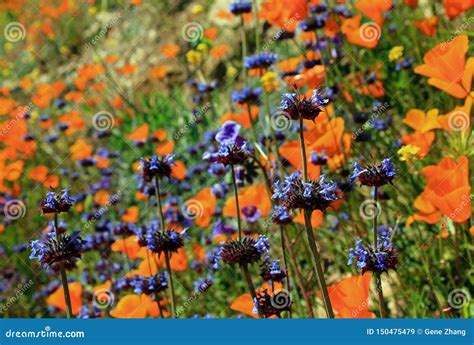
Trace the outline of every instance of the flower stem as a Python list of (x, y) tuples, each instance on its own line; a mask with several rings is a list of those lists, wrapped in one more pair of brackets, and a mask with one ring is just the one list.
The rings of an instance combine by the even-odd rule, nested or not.
[[(280, 225), (280, 231), (281, 243), (284, 266), (287, 272), (286, 273), (286, 287), (289, 294), (291, 295), (290, 286), (290, 274), (287, 261), (286, 248), (286, 241), (284, 233), (285, 230), (283, 225)], [(291, 309), (290, 308), (288, 315), (289, 319), (290, 318), (292, 317), (291, 313)]]
[(307, 165), (307, 161), (305, 144), (304, 139), (304, 129), (303, 118), (300, 118), (299, 122), (300, 128), (299, 127), (300, 140), (300, 144), (302, 157), (303, 177), (304, 181), (307, 182), (308, 178)]
[[(256, 290), (252, 281), (250, 274), (246, 265), (247, 264), (242, 264), (240, 265), (242, 272), (243, 276), (252, 297), (253, 302), (254, 301), (257, 299)], [(258, 314), (260, 318), (263, 318), (263, 316), (261, 313), (261, 312), (257, 306), (257, 308)]]
[[(67, 319), (72, 318), (72, 307), (70, 298), (70, 294), (68, 284), (67, 276), (63, 261), (61, 260), (59, 263), (61, 279), (64, 293), (66, 306), (67, 308), (66, 312), (67, 314)], [(54, 223), (56, 240), (59, 242), (60, 239), (58, 223), (58, 216), (56, 212), (54, 215)]]
[[(170, 265), (170, 259), (169, 254), (166, 250), (164, 253), (166, 268), (169, 277), (170, 287), (172, 318), (176, 318), (175, 297), (174, 284), (172, 275), (172, 271)], [(159, 214), (161, 227), (161, 231), (165, 231), (165, 222), (162, 207), (160, 192), (159, 178), (156, 175), (155, 180), (155, 192), (157, 201), (157, 205), (159, 210)]]
[(164, 252), (165, 259), (166, 269), (169, 276), (170, 286), (171, 297), (171, 301), (172, 317), (175, 318), (177, 317), (176, 310), (175, 296), (174, 283), (172, 276), (172, 271), (170, 265), (170, 259), (168, 251)]
[(242, 67), (244, 84), (245, 86), (246, 82), (246, 68), (244, 62), (245, 58), (247, 54), (247, 46), (245, 30), (244, 24), (244, 20), (242, 14), (240, 17), (241, 21), (240, 25), (242, 50)]
[[(311, 221), (311, 215), (312, 211), (303, 209), (305, 223), (305, 227), (308, 239), (308, 243), (312, 254), (312, 259), (314, 268), (322, 295), (327, 317), (334, 318), (334, 314), (328, 292), (321, 263), (321, 259), (317, 248), (316, 241), (313, 231)], [(303, 176), (305, 182), (309, 181), (308, 180), (307, 164), (305, 143), (304, 141), (303, 122), (303, 118), (300, 118), (300, 143), (302, 156)]]
[(309, 246), (312, 253), (312, 259), (320, 290), (322, 294), (322, 297), (327, 317), (330, 318), (334, 318), (334, 314), (328, 292), (327, 286), (325, 281), (323, 269), (322, 268), (320, 255), (317, 247), (311, 223), (311, 211), (307, 210), (303, 210), (304, 213), (305, 227), (308, 239)]
[(232, 178), (234, 189), (235, 197), (236, 211), (237, 215), (238, 235), (238, 240), (241, 241), (242, 239), (241, 219), (240, 214), (240, 210), (238, 194), (238, 188), (236, 180), (234, 165), (231, 165), (232, 174)]
[[(382, 287), (381, 280), (381, 272), (374, 272), (375, 282), (379, 305), (380, 315), (381, 318), (386, 318), (386, 314), (384, 300)], [(373, 241), (374, 251), (377, 252), (378, 242), (378, 238), (377, 221), (378, 213), (376, 212), (373, 219), (373, 223), (372, 227), (373, 233)], [(378, 190), (375, 185), (373, 191), (374, 195), (373, 198), (374, 208), (377, 204), (377, 200)]]

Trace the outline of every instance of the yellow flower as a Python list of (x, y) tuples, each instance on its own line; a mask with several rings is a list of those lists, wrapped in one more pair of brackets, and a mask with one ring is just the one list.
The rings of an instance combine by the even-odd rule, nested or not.
[(202, 43), (201, 43), (197, 46), (196, 50), (204, 54), (207, 53), (208, 49), (208, 46), (206, 44)]
[(408, 161), (412, 158), (416, 156), (420, 150), (420, 148), (416, 146), (409, 144), (400, 148), (397, 153), (399, 154), (401, 162), (402, 161)]
[(389, 53), (389, 61), (391, 62), (399, 59), (404, 56), (403, 55), (404, 47), (402, 46), (396, 46), (392, 48)]
[(199, 4), (196, 4), (198, 5), (194, 5), (191, 9), (191, 12), (194, 14), (199, 14), (203, 12), (205, 8), (203, 8), (205, 7)]
[(270, 92), (274, 90), (278, 87), (278, 80), (277, 73), (273, 72), (267, 72), (262, 76), (260, 80), (262, 84), (264, 89), (266, 92)]
[(202, 59), (202, 54), (199, 52), (194, 50), (190, 50), (190, 51), (186, 53), (186, 57), (188, 62), (189, 63), (196, 66), (200, 64)]
[(232, 78), (236, 76), (238, 72), (237, 68), (236, 68), (233, 66), (228, 66), (226, 72), (227, 77)]

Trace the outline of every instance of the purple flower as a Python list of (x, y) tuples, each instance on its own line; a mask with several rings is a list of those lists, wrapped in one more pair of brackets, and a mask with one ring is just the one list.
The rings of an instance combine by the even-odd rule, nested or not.
[(233, 121), (228, 121), (223, 124), (221, 128), (217, 133), (215, 137), (215, 139), (218, 143), (223, 144), (235, 141), (239, 134), (240, 129), (241, 127), (240, 125)]
[(255, 54), (250, 56), (246, 56), (244, 59), (244, 64), (247, 69), (262, 68), (260, 69), (267, 68), (275, 63), (277, 59), (277, 54), (276, 54), (272, 52), (261, 52), (263, 53)]
[(260, 211), (256, 206), (252, 205), (248, 206), (246, 206), (241, 209), (244, 219), (249, 223), (256, 223), (261, 216), (261, 212)]
[(299, 97), (296, 93), (287, 93), (282, 95), (281, 106), (281, 110), (288, 114), (289, 117), (294, 120), (304, 119), (313, 120), (313, 122), (321, 112), (323, 107), (329, 103), (329, 99), (325, 98), (319, 94), (317, 90), (314, 90), (312, 97), (308, 99), (306, 96)]
[(350, 178), (350, 183), (353, 183), (357, 178), (362, 185), (378, 187), (388, 184), (391, 184), (393, 179), (397, 175), (398, 170), (393, 164), (389, 158), (385, 158), (379, 165), (368, 165), (364, 167), (359, 166), (357, 162), (354, 162), (354, 169), (353, 173)]

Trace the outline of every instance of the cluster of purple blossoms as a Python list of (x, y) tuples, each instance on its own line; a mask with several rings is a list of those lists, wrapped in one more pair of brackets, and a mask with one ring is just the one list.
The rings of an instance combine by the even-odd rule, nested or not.
[(166, 273), (157, 274), (147, 277), (142, 276), (138, 275), (132, 277), (130, 284), (133, 289), (133, 292), (137, 294), (143, 294), (150, 295), (166, 290), (168, 286), (168, 277)]
[(240, 125), (232, 121), (226, 121), (214, 137), (219, 144), (217, 152), (204, 152), (203, 159), (212, 163), (220, 163), (225, 166), (230, 165), (242, 164), (247, 158), (253, 154), (251, 146), (244, 138), (239, 135)]
[(367, 186), (375, 187), (379, 187), (387, 184), (391, 184), (398, 171), (398, 170), (391, 161), (391, 158), (385, 158), (380, 164), (376, 165), (368, 165), (365, 167), (360, 167), (357, 162), (354, 162), (354, 170), (352, 175), (350, 178), (350, 183), (352, 183), (358, 179), (361, 184)]
[(68, 189), (63, 189), (59, 195), (54, 192), (48, 192), (46, 196), (40, 203), (40, 209), (42, 210), (43, 214), (54, 213), (68, 212), (74, 203), (74, 201), (69, 195)]
[(244, 104), (256, 104), (256, 105), (260, 104), (261, 89), (260, 88), (256, 88), (252, 89), (247, 87), (243, 87), (240, 91), (234, 90), (231, 94), (231, 101), (235, 103)]
[(242, 1), (238, 1), (232, 2), (229, 6), (229, 10), (232, 14), (236, 15), (240, 15), (246, 13), (250, 13), (252, 10), (252, 2), (250, 1), (246, 1), (240, 0)]
[(184, 246), (185, 230), (182, 234), (174, 230), (166, 230), (162, 231), (155, 228), (153, 228), (146, 232), (146, 245), (148, 249), (155, 253), (160, 254), (164, 252), (169, 252), (167, 253), (176, 252), (180, 248)]
[(281, 313), (284, 311), (290, 311), (292, 302), (291, 297), (286, 290), (282, 290), (276, 291), (269, 293), (268, 289), (260, 289), (257, 293), (254, 303), (253, 313), (256, 314), (260, 313), (263, 317), (268, 318), (274, 316), (280, 317)]
[(297, 171), (289, 176), (285, 177), (284, 183), (276, 182), (274, 191), (273, 198), (281, 200), (282, 206), (288, 209), (320, 210), (323, 211), (328, 208), (331, 203), (339, 198), (337, 191), (337, 184), (331, 181), (326, 181), (325, 175), (321, 175), (318, 180), (311, 180), (306, 182), (302, 180), (300, 171)]
[(284, 207), (277, 205), (275, 207), (271, 216), (272, 223), (284, 225), (292, 222), (293, 218), (289, 213), (287, 209)]
[(267, 256), (270, 248), (270, 244), (268, 238), (263, 235), (259, 235), (258, 240), (250, 237), (245, 237), (241, 240), (233, 240), (225, 243), (219, 250), (218, 256), (224, 263), (231, 264), (239, 264), (244, 265), (254, 263), (259, 261), (263, 255)]
[(291, 119), (296, 120), (305, 119), (314, 121), (321, 112), (323, 107), (329, 103), (329, 99), (322, 96), (318, 93), (318, 90), (314, 90), (312, 95), (309, 99), (305, 96), (299, 96), (295, 93), (287, 93), (282, 95), (281, 106), (280, 105), (281, 110), (288, 114)]
[(277, 61), (277, 54), (276, 54), (272, 52), (264, 52), (256, 54), (250, 56), (246, 56), (244, 59), (244, 66), (248, 69), (262, 69), (267, 68), (272, 65)]
[(271, 261), (268, 259), (263, 262), (260, 267), (261, 267), (261, 274), (260, 274), (263, 279), (268, 282), (282, 282), (283, 280), (287, 275), (287, 270), (283, 268), (281, 268), (279, 260), (271, 260)]
[(139, 166), (139, 170), (143, 171), (143, 178), (145, 182), (151, 182), (154, 177), (169, 177), (171, 173), (174, 162), (174, 155), (169, 155), (163, 156), (153, 156), (149, 158), (141, 158), (141, 162)]
[(79, 235), (80, 231), (76, 231), (69, 235), (60, 235), (57, 239), (54, 232), (48, 233), (44, 239), (35, 240), (30, 243), (31, 250), (30, 259), (37, 259), (39, 263), (46, 268), (50, 268), (55, 271), (59, 271), (59, 263), (63, 261), (65, 269), (73, 269), (78, 259), (80, 259), (83, 248), (85, 243)]
[(377, 241), (377, 250), (371, 245), (367, 246), (362, 243), (362, 240), (358, 240), (354, 248), (350, 248), (348, 263), (349, 266), (355, 262), (357, 267), (361, 268), (363, 273), (367, 271), (376, 272), (385, 272), (391, 269), (395, 269), (398, 261), (396, 251), (391, 241), (392, 230), (378, 229), (379, 235)]

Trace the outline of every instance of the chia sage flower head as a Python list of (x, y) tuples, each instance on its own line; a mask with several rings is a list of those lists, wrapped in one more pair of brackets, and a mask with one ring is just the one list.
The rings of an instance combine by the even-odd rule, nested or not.
[(364, 167), (359, 166), (357, 162), (354, 162), (354, 171), (350, 179), (350, 183), (352, 183), (358, 179), (361, 184), (367, 186), (375, 187), (379, 187), (387, 184), (391, 184), (398, 171), (398, 170), (391, 161), (391, 158), (385, 158), (380, 164), (376, 165), (368, 165)]
[(60, 235), (58, 240), (53, 232), (48, 233), (44, 239), (35, 240), (30, 242), (31, 253), (29, 257), (31, 259), (37, 259), (39, 263), (46, 268), (50, 268), (55, 271), (59, 271), (59, 263), (63, 262), (66, 269), (71, 269), (75, 267), (75, 263), (81, 256), (82, 249), (85, 243), (79, 235), (79, 231), (75, 231), (70, 235)]
[(45, 198), (41, 200), (40, 205), (40, 209), (42, 210), (43, 214), (54, 213), (68, 212), (73, 205), (74, 201), (69, 195), (68, 189), (64, 189), (60, 193), (56, 194), (55, 192), (48, 192)]
[(158, 230), (155, 228), (149, 230), (146, 235), (147, 244), (147, 248), (153, 252), (159, 254), (166, 252), (170, 253), (173, 252), (177, 252), (178, 249), (184, 246), (184, 238), (183, 234), (178, 232), (174, 230)]
[(275, 63), (277, 59), (277, 54), (276, 54), (272, 52), (264, 52), (256, 54), (250, 56), (246, 56), (244, 59), (244, 64), (247, 69), (253, 69), (260, 68), (262, 69), (267, 68)]
[(361, 268), (363, 273), (367, 271), (376, 272), (385, 272), (391, 269), (395, 269), (398, 262), (396, 251), (391, 241), (392, 230), (379, 231), (382, 229), (378, 228), (379, 235), (377, 241), (377, 250), (371, 245), (366, 245), (360, 240), (357, 241), (355, 247), (350, 249), (348, 264), (349, 265), (356, 263), (357, 267)]
[(290, 118), (294, 120), (306, 119), (314, 121), (321, 112), (323, 107), (329, 103), (329, 99), (325, 98), (318, 93), (318, 90), (314, 90), (312, 96), (308, 99), (305, 95), (301, 96), (296, 93), (287, 93), (282, 95), (281, 105), (280, 107), (283, 112), (287, 113)]
[(260, 235), (260, 237), (256, 240), (250, 237), (244, 237), (241, 241), (237, 240), (232, 240), (225, 243), (221, 248), (219, 252), (219, 256), (224, 263), (231, 264), (249, 264), (257, 262), (261, 259), (262, 255), (266, 254), (269, 249), (269, 244), (268, 239), (264, 236)]
[(281, 183), (277, 181), (275, 184), (273, 198), (281, 200), (282, 206), (288, 209), (320, 210), (323, 211), (327, 209), (331, 203), (339, 198), (336, 191), (337, 185), (331, 181), (326, 181), (325, 175), (321, 175), (318, 180), (310, 180), (306, 182), (302, 180), (300, 171), (297, 171), (289, 176), (285, 177), (285, 180)]
[(153, 156), (149, 158), (141, 158), (141, 162), (139, 168), (143, 173), (143, 177), (146, 182), (150, 182), (155, 177), (169, 177), (171, 174), (172, 168), (174, 164), (174, 155), (170, 154), (165, 156)]

